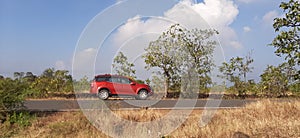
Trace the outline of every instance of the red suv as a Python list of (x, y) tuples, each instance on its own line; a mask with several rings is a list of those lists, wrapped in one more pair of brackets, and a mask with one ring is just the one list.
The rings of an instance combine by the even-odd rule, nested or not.
[(90, 93), (97, 94), (97, 96), (101, 99), (105, 100), (109, 98), (110, 96), (119, 95), (124, 95), (137, 97), (135, 98), (143, 100), (147, 98), (149, 96), (153, 94), (153, 93), (149, 85), (143, 84), (139, 84), (132, 79), (127, 77), (116, 75), (104, 74), (106, 75), (100, 75), (96, 76), (91, 84), (90, 91)]

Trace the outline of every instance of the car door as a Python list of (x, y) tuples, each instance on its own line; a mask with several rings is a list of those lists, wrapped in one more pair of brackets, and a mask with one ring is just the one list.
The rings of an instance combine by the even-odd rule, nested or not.
[(122, 87), (122, 91), (125, 93), (123, 94), (130, 95), (134, 94), (134, 89), (133, 91), (131, 83), (132, 81), (128, 78), (124, 78), (126, 77), (122, 78), (121, 79)]
[(111, 77), (112, 86), (111, 86), (114, 90), (115, 91), (111, 94), (116, 94), (120, 95), (124, 94), (124, 92), (122, 86), (123, 88), (121, 81), (119, 77)]

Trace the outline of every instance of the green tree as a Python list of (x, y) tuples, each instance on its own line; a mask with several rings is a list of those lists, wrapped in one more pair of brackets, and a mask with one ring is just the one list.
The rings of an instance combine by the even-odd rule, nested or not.
[(58, 92), (71, 92), (73, 91), (73, 87), (72, 82), (73, 84), (72, 77), (73, 76), (69, 75), (69, 71), (65, 70), (57, 70), (56, 72), (55, 70), (54, 77), (54, 81), (53, 79), (54, 83), (53, 81), (54, 88), (53, 91)]
[(299, 81), (294, 83), (293, 83), (289, 85), (289, 90), (293, 93), (297, 95), (299, 95), (300, 93), (300, 82)]
[(85, 92), (89, 91), (90, 86), (90, 82), (87, 76), (85, 76), (78, 81), (74, 81), (74, 88), (75, 92)]
[(27, 87), (29, 88), (32, 83), (34, 82), (37, 77), (36, 75), (35, 75), (31, 72), (25, 72), (27, 73), (21, 72), (14, 72), (14, 78), (16, 79), (13, 79), (19, 82), (19, 83), (23, 83)]
[(239, 96), (243, 96), (246, 94), (247, 90), (247, 82), (248, 84), (247, 75), (248, 73), (252, 72), (253, 68), (254, 67), (250, 67), (254, 60), (251, 57), (251, 53), (250, 53), (245, 57), (239, 57), (231, 58), (229, 63), (224, 62), (219, 68), (219, 69), (222, 74), (220, 77), (225, 79), (229, 81), (234, 84), (233, 85), (234, 89), (238, 92)]
[(26, 73), (23, 79), (28, 83), (30, 84), (34, 82), (37, 77), (36, 75), (35, 75), (31, 72), (26, 72)]
[(164, 91), (166, 95), (167, 95), (169, 87), (169, 83), (170, 83), (172, 77), (175, 76), (176, 72), (180, 69), (178, 69), (175, 62), (173, 58), (174, 56), (172, 55), (176, 49), (175, 45), (170, 42), (170, 40), (168, 41), (170, 34), (164, 32), (158, 39), (158, 40), (150, 42), (150, 43), (147, 49), (146, 50), (147, 53), (144, 55), (145, 61), (146, 65), (147, 64), (146, 68), (149, 69), (152, 67), (157, 67), (161, 69), (163, 73), (162, 73), (164, 77), (164, 87), (165, 85)]
[(153, 75), (151, 79), (150, 84), (151, 88), (155, 91), (154, 92), (158, 93), (163, 92), (164, 88), (162, 84), (164, 83), (164, 79), (162, 75), (158, 74), (157, 75)]
[[(214, 66), (213, 57), (213, 53), (215, 48), (216, 42), (217, 41), (212, 40), (211, 37), (216, 34), (218, 34), (219, 33), (215, 30), (207, 29), (209, 30), (202, 30), (195, 28), (197, 29), (187, 30), (182, 30), (184, 31), (183, 42), (184, 43), (180, 49), (184, 49), (180, 51), (187, 51), (187, 53), (186, 57), (188, 57), (187, 63), (192, 63), (190, 67), (188, 68), (195, 70), (199, 78), (199, 85), (201, 89), (207, 89), (208, 85), (213, 83), (209, 75)], [(190, 73), (190, 71), (186, 71), (190, 79), (192, 74), (188, 74)]]
[(53, 68), (48, 68), (38, 77), (36, 78), (34, 84), (33, 82), (31, 87), (37, 91), (38, 91), (35, 95), (38, 97), (45, 97), (49, 96), (49, 92), (73, 92), (73, 82), (72, 77), (73, 76), (69, 75), (69, 71), (63, 70), (56, 70)]
[(17, 106), (18, 106), (22, 105), (22, 101), (23, 101), (26, 95), (27, 94), (23, 92), (26, 90), (26, 86), (24, 86), (24, 84), (19, 82), (19, 80), (14, 80), (10, 78), (4, 78), (0, 79), (0, 122), (4, 121), (6, 117), (10, 113), (9, 110), (11, 110)]
[(18, 80), (22, 80), (25, 74), (24, 72), (14, 72), (14, 78)]
[(274, 96), (285, 96), (288, 89), (289, 79), (289, 73), (286, 69), (286, 63), (283, 63), (276, 67), (274, 66), (270, 66), (270, 64), (261, 76), (260, 76), (263, 89), (266, 94), (271, 97)]
[(113, 70), (119, 75), (133, 77), (131, 78), (136, 78), (135, 74), (136, 70), (134, 69), (132, 68), (134, 68), (134, 64), (129, 62), (128, 63), (128, 58), (121, 52), (119, 52), (117, 56), (114, 58), (112, 68), (113, 66)]
[(27, 95), (26, 96), (30, 97), (34, 95), (34, 93), (37, 93), (35, 89), (32, 88), (33, 84), (37, 78), (38, 77), (31, 72), (25, 72), (27, 73), (21, 72), (14, 72), (15, 81), (24, 87), (24, 89), (23, 93)]
[(36, 80), (32, 85), (33, 88), (37, 90), (36, 96), (39, 97), (48, 97), (48, 93), (51, 91), (53, 91), (54, 85), (53, 87), (54, 79), (54, 72), (55, 72), (54, 68), (49, 68), (44, 71), (43, 72)]
[[(167, 96), (171, 84), (173, 86), (177, 86), (184, 79), (189, 78), (198, 77), (203, 84), (198, 84), (203, 86), (207, 85), (210, 81), (208, 74), (212, 69), (213, 62), (212, 61), (212, 53), (214, 49), (216, 42), (208, 39), (218, 32), (214, 30), (202, 30), (196, 29), (188, 30), (177, 24), (171, 26), (168, 30), (162, 33), (157, 40), (150, 42), (149, 46), (145, 49), (147, 54), (144, 54), (145, 63), (147, 64), (146, 69), (156, 67), (160, 69), (164, 78), (164, 91)], [(191, 72), (194, 71), (194, 73)]]
[[(285, 58), (288, 62), (289, 64), (294, 66), (296, 65), (300, 65), (300, 13), (300, 1), (298, 0), (289, 0), (289, 2), (283, 2), (280, 4), (280, 8), (284, 10), (285, 14), (285, 16), (281, 18), (276, 18), (275, 17), (273, 26), (276, 32), (280, 32), (274, 39), (271, 44), (272, 47), (273, 45), (276, 49), (275, 53), (279, 56), (285, 56)], [(300, 78), (299, 73), (300, 75), (300, 71), (299, 70), (295, 77), (296, 79)]]

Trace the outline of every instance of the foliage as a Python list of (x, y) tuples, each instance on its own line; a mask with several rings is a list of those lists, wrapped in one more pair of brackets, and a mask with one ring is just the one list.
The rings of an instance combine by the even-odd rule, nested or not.
[(152, 76), (150, 83), (150, 85), (154, 92), (157, 93), (163, 92), (164, 88), (162, 84), (164, 83), (164, 79), (163, 76), (158, 74), (159, 75), (156, 75)]
[(21, 112), (14, 112), (10, 115), (8, 120), (10, 123), (11, 124), (16, 124), (21, 127), (26, 127), (31, 125), (31, 121), (33, 118), (33, 116), (28, 112), (25, 111)]
[(150, 85), (151, 81), (149, 78), (145, 80), (145, 84), (146, 84)]
[[(0, 75), (0, 120), (1, 130), (4, 125), (4, 129), (6, 129), (5, 125), (9, 128), (13, 126), (26, 127), (30, 125), (32, 117), (29, 112), (19, 112), (13, 111), (17, 108), (21, 106), (25, 98), (32, 97), (47, 97), (48, 92), (68, 92), (73, 91), (72, 78), (68, 73), (68, 71), (62, 70), (46, 69), (40, 76), (36, 76), (31, 72), (14, 72), (14, 78), (6, 78)], [(2, 136), (11, 136), (14, 132), (14, 130), (7, 132), (0, 134)]]
[(289, 85), (289, 91), (290, 91), (295, 94), (298, 95), (300, 94), (300, 82), (298, 81), (296, 82), (295, 82)]
[(145, 81), (141, 80), (134, 80), (138, 83), (141, 84), (145, 84)]
[(247, 90), (248, 82), (247, 78), (247, 74), (253, 70), (253, 67), (250, 67), (250, 66), (253, 62), (254, 61), (249, 53), (247, 56), (243, 57), (239, 57), (231, 58), (229, 63), (224, 62), (219, 68), (219, 69), (222, 74), (223, 75), (219, 75), (219, 77), (223, 78), (233, 83), (233, 88), (234, 86), (235, 91), (237, 91), (240, 96), (242, 96), (246, 94)]
[(200, 86), (205, 87), (212, 82), (208, 74), (212, 69), (213, 65), (212, 58), (212, 53), (214, 49), (216, 42), (209, 39), (218, 32), (214, 30), (202, 30), (196, 29), (188, 30), (177, 24), (171, 26), (168, 30), (162, 33), (157, 40), (150, 42), (149, 46), (145, 49), (147, 53), (143, 56), (147, 65), (145, 69), (149, 69), (155, 67), (161, 69), (164, 80), (164, 84), (165, 86), (164, 91), (166, 96), (171, 86), (178, 87), (182, 81), (182, 77), (184, 74), (188, 78), (196, 77), (201, 81)]
[(74, 91), (77, 92), (81, 92), (88, 91), (90, 87), (90, 81), (89, 81), (87, 76), (85, 76), (78, 81), (74, 80), (73, 84), (74, 86)]
[[(299, 37), (300, 31), (300, 1), (298, 0), (291, 0), (288, 2), (282, 2), (279, 7), (285, 11), (285, 16), (281, 18), (276, 18), (275, 17), (273, 26), (276, 32), (280, 31), (280, 33), (276, 36), (271, 44), (272, 47), (273, 45), (276, 49), (275, 53), (279, 56), (285, 56), (285, 58), (288, 62), (289, 64), (294, 66), (296, 65), (300, 65), (300, 35)], [(297, 75), (296, 73), (296, 79), (300, 78), (299, 74), (300, 74), (299, 70)]]
[(121, 52), (119, 52), (117, 56), (114, 58), (113, 63), (113, 69), (118, 75), (127, 76), (134, 78), (136, 78), (135, 74), (136, 70), (133, 69), (134, 65), (133, 63), (129, 63), (127, 57)]
[[(203, 89), (207, 88), (209, 84), (212, 84), (212, 81), (208, 74), (212, 70), (214, 65), (213, 62), (213, 55), (212, 55), (217, 41), (211, 40), (211, 38), (214, 34), (218, 34), (219, 33), (215, 30), (200, 30), (196, 28), (197, 29), (188, 30), (184, 30), (183, 43), (182, 48), (181, 46), (182, 51), (187, 51), (185, 62), (187, 62), (191, 65), (187, 65), (187, 63), (185, 63), (185, 66), (187, 66), (191, 69), (195, 70), (197, 72), (195, 72), (199, 78), (200, 87)], [(190, 70), (186, 70), (187, 74), (188, 73), (192, 72)], [(188, 74), (191, 75), (193, 74)]]
[(18, 106), (21, 106), (24, 99), (26, 95), (26, 93), (23, 93), (26, 91), (27, 87), (18, 80), (14, 80), (10, 78), (2, 78), (4, 79), (0, 79), (0, 122), (6, 121), (5, 120), (8, 115), (9, 115), (9, 111), (13, 109)]
[(248, 92), (251, 92), (248, 94), (253, 94), (254, 96), (258, 96), (259, 97), (264, 94), (263, 89), (261, 85), (261, 83), (257, 83), (253, 80), (248, 80), (247, 88)]
[(67, 70), (56, 70), (52, 68), (48, 68), (38, 77), (35, 80), (32, 84), (31, 87), (32, 88), (36, 91), (37, 91), (36, 95), (32, 95), (38, 97), (42, 96), (46, 97), (49, 96), (49, 92), (73, 92), (73, 82), (72, 77)]
[(261, 76), (261, 81), (263, 89), (269, 97), (270, 96), (286, 96), (289, 86), (289, 84), (296, 84), (296, 82), (294, 82), (291, 76), (294, 76), (295, 72), (296, 72), (294, 68), (292, 67), (287, 63), (283, 63), (276, 67), (274, 66), (270, 66), (270, 64)]
[[(7, 124), (3, 126), (11, 127), (12, 125), (22, 127), (26, 127), (30, 125), (32, 116), (27, 112), (15, 112), (14, 110), (22, 105), (25, 98), (32, 97), (47, 97), (49, 92), (68, 92), (73, 91), (73, 87), (72, 83), (73, 83), (71, 75), (68, 74), (68, 71), (62, 70), (46, 69), (40, 76), (36, 76), (31, 72), (24, 73), (24, 72), (14, 72), (14, 78), (5, 78), (2, 76), (0, 76), (0, 124)], [(9, 136), (14, 133), (14, 131), (10, 131), (6, 133), (0, 134), (2, 136)]]
[(147, 63), (146, 69), (150, 69), (152, 67), (156, 67), (160, 68), (163, 72), (164, 79), (164, 83), (165, 87), (164, 90), (167, 96), (167, 94), (168, 90), (171, 79), (175, 77), (178, 73), (179, 69), (177, 65), (176, 67), (176, 59), (172, 59), (177, 56), (173, 54), (178, 54), (176, 45), (172, 41), (172, 37), (174, 31), (179, 31), (179, 28), (176, 26), (172, 26), (167, 32), (163, 32), (163, 33), (158, 39), (158, 40), (150, 42), (149, 46), (144, 50), (146, 50), (146, 54), (144, 55), (145, 61), (146, 65)]
[(8, 78), (0, 77), (0, 122), (6, 121), (6, 117), (10, 115), (10, 111), (16, 107), (21, 106), (25, 98), (31, 97), (36, 98), (43, 97), (47, 97), (49, 92), (69, 92), (73, 91), (73, 83), (71, 75), (68, 74), (68, 71), (62, 70), (46, 69), (40, 76), (36, 76), (31, 72), (14, 72), (14, 79)]
[(68, 92), (73, 92), (73, 81), (71, 76), (68, 71), (64, 70), (54, 70), (53, 68), (49, 68), (44, 71), (40, 76), (35, 75), (31, 72), (15, 72), (14, 75), (14, 79), (1, 77), (2, 82), (7, 83), (5, 87), (1, 87), (2, 89), (6, 89), (6, 91), (12, 91), (12, 93), (19, 94), (19, 92), (22, 96), (31, 98), (35, 98), (48, 97), (50, 92), (61, 92), (59, 93)]

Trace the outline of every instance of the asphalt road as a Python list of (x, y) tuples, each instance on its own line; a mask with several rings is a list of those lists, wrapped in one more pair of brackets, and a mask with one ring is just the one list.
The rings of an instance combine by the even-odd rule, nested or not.
[(70, 111), (87, 110), (100, 109), (98, 110), (105, 109), (138, 109), (142, 108), (161, 109), (202, 109), (235, 108), (239, 108), (243, 106), (248, 103), (255, 102), (255, 100), (198, 100), (143, 100), (108, 100), (104, 101), (96, 99), (90, 100), (29, 100), (25, 101), (23, 109), (31, 111)]

